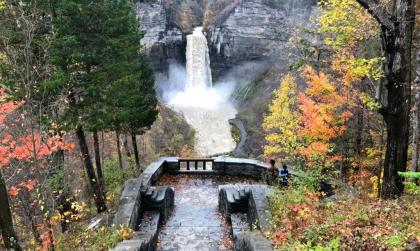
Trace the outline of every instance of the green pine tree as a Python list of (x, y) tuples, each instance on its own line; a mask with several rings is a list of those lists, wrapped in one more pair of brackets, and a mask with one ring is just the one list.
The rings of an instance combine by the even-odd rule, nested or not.
[[(61, 125), (69, 129), (75, 129), (84, 161), (84, 165), (93, 190), (98, 213), (106, 210), (103, 181), (97, 137), (97, 132), (103, 130), (126, 131), (128, 121), (134, 121), (132, 117), (138, 115), (142, 108), (149, 108), (154, 112), (156, 104), (156, 98), (154, 92), (142, 93), (143, 84), (142, 75), (150, 71), (141, 55), (139, 41), (141, 37), (136, 16), (129, 0), (101, 0), (97, 1), (79, 0), (58, 0), (55, 7), (56, 16), (53, 23), (55, 35), (53, 39), (50, 54), (51, 63), (55, 66), (55, 73), (49, 81), (45, 83), (44, 88), (49, 94), (66, 99), (68, 104), (61, 113)], [(85, 131), (93, 131), (94, 137), (96, 168), (96, 175), (85, 137)], [(144, 97), (149, 97), (151, 106), (144, 106)], [(153, 86), (153, 82), (147, 82), (148, 86)]]

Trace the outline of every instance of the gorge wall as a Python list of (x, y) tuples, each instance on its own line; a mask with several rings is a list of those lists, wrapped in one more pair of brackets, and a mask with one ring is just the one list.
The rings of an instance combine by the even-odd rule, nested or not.
[(213, 74), (215, 78), (228, 69), (243, 62), (249, 61), (268, 60), (272, 59), (288, 61), (290, 56), (290, 48), (289, 39), (297, 27), (305, 26), (316, 7), (315, 0), (135, 0), (135, 9), (139, 17), (141, 29), (146, 32), (142, 42), (154, 68), (159, 71), (166, 70), (169, 62), (173, 60), (184, 63), (185, 59), (186, 35), (192, 32), (193, 28), (197, 26), (204, 26), (209, 45)]

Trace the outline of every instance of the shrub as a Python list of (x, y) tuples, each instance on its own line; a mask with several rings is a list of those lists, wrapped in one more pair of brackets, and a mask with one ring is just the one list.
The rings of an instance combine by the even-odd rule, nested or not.
[(388, 248), (402, 248), (404, 245), (406, 241), (406, 237), (404, 235), (400, 234), (396, 234), (388, 238), (385, 242)]
[(407, 245), (418, 246), (420, 230), (418, 223), (420, 219), (418, 199), (419, 189), (414, 183), (406, 184), (407, 194), (396, 200), (378, 200), (362, 194), (349, 194), (345, 191), (336, 190), (336, 197), (332, 199), (321, 199), (321, 194), (314, 189), (314, 185), (319, 177), (309, 175), (301, 179), (295, 179), (290, 186), (283, 190), (277, 189), (271, 190), (268, 196), (269, 205), (272, 216), (272, 230), (264, 234), (271, 239), (278, 250), (381, 250), (392, 249), (399, 250)]
[(70, 229), (64, 234), (61, 233), (56, 236), (56, 250), (68, 251), (79, 250), (110, 250), (114, 247), (121, 241), (132, 237), (132, 230), (127, 229), (123, 228), (118, 229), (113, 227), (103, 226), (93, 230), (86, 230), (87, 225), (81, 223), (77, 223), (72, 225)]
[(413, 178), (420, 179), (420, 172), (398, 172), (400, 176), (407, 178)]
[(113, 159), (105, 160), (104, 163), (104, 172), (105, 188), (107, 196), (107, 200), (109, 201), (111, 207), (113, 207), (116, 203), (115, 199), (119, 196), (124, 186), (126, 180), (133, 178), (137, 176), (139, 171), (136, 166), (134, 161), (130, 158), (129, 158), (126, 166), (122, 169), (120, 168), (117, 160)]
[(420, 186), (419, 186), (412, 182), (407, 182), (403, 183), (405, 184), (405, 192), (412, 195), (416, 195), (419, 196), (420, 194)]

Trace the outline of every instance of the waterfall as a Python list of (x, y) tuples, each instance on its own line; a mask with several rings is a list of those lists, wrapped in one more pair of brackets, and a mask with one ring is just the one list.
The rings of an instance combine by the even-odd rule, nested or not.
[[(194, 28), (193, 34), (187, 36), (186, 63), (186, 68), (180, 67), (171, 67), (168, 83), (164, 84), (163, 90), (166, 101), (174, 110), (184, 115), (185, 119), (195, 130), (196, 134), (195, 151), (199, 154), (205, 156), (228, 152), (234, 149), (236, 144), (232, 137), (230, 128), (229, 119), (234, 119), (237, 112), (230, 100), (230, 94), (232, 93), (234, 84), (233, 82), (225, 82), (217, 83), (213, 88), (210, 64), (209, 51), (206, 38), (203, 33), (202, 27)], [(180, 68), (184, 69), (184, 72), (180, 72)], [(178, 83), (182, 83), (181, 87)]]
[(207, 40), (202, 31), (203, 27), (198, 27), (194, 29), (193, 33), (187, 36), (186, 63), (187, 82), (186, 87), (187, 89), (196, 87), (203, 88), (208, 88), (212, 87), (212, 79), (210, 65), (209, 51), (207, 43)]

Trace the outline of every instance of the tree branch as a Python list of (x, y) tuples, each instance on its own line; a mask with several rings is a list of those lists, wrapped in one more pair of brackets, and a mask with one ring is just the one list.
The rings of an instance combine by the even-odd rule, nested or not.
[(392, 21), (390, 17), (392, 16), (387, 12), (383, 6), (381, 6), (378, 0), (356, 0), (359, 4), (369, 12), (379, 23), (381, 25), (387, 29), (392, 30), (394, 26)]

